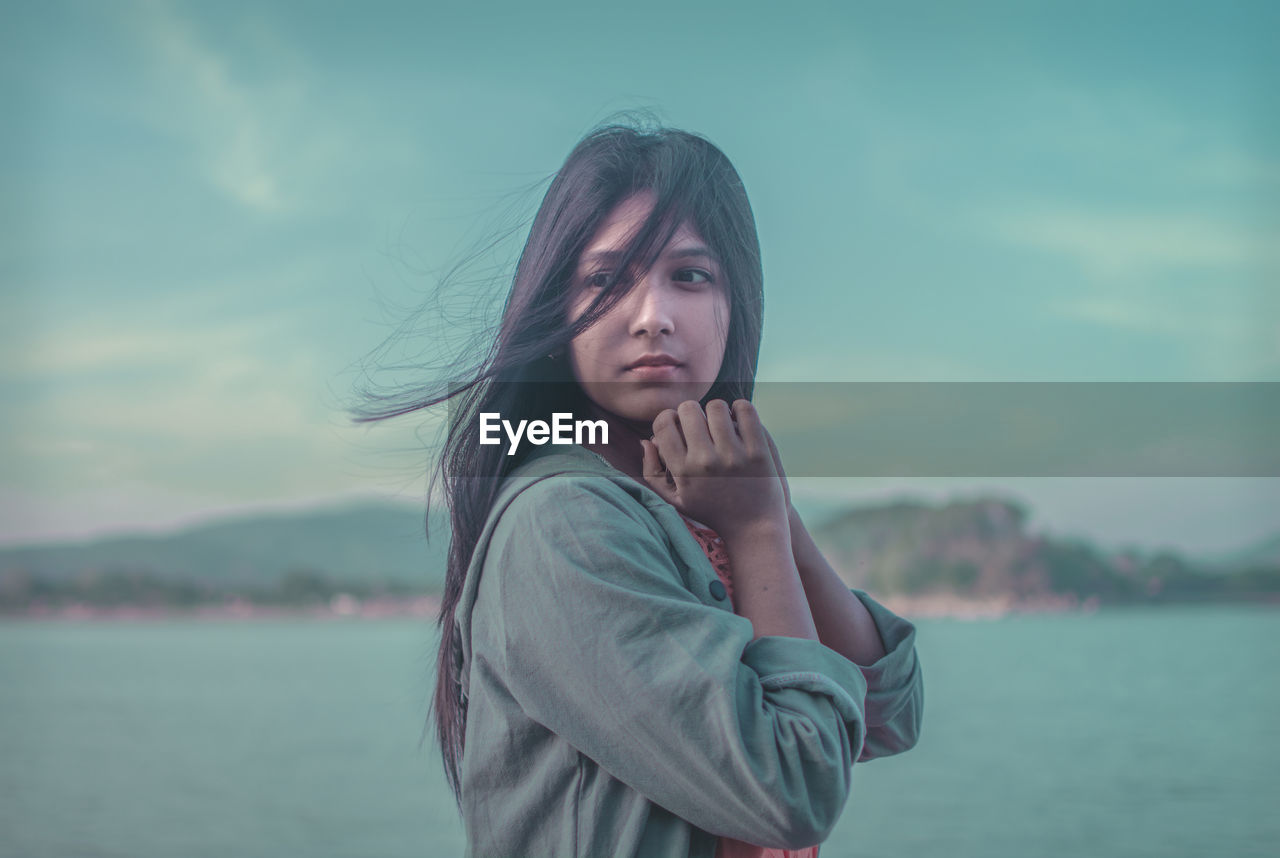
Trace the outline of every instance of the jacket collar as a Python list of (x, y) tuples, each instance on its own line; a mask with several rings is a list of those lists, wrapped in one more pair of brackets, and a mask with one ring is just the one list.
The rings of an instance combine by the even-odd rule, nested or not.
[(598, 454), (579, 444), (555, 445), (545, 445), (532, 447), (518, 466), (508, 476), (537, 474), (543, 476), (560, 472), (582, 472), (595, 473), (606, 476), (632, 479), (616, 468)]

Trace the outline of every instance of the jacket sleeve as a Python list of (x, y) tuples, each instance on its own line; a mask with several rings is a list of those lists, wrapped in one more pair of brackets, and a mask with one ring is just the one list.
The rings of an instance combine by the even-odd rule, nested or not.
[(876, 626), (887, 653), (871, 665), (860, 668), (866, 683), (865, 714), (868, 731), (858, 762), (899, 754), (915, 746), (920, 734), (923, 709), (923, 684), (921, 668), (915, 646), (916, 629), (913, 624), (894, 613), (860, 589), (850, 589), (868, 610)]
[(851, 790), (852, 767), (866, 739), (865, 680), (858, 666), (816, 640), (774, 636), (755, 639), (750, 620), (701, 601), (685, 585), (662, 530), (638, 501), (607, 479), (579, 477), (544, 479), (518, 494), (496, 523), (483, 565), (476, 606), (479, 618), (498, 627), (495, 660), (512, 696), (525, 713), (650, 800), (705, 831), (775, 848), (803, 848), (823, 841), (838, 821)]

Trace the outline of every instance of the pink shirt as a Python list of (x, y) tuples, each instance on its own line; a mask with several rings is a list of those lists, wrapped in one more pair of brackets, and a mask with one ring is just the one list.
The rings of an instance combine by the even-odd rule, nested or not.
[[(682, 515), (687, 528), (699, 543), (725, 588), (730, 606), (733, 606), (733, 590), (730, 563), (723, 540), (715, 531)], [(718, 841), (715, 858), (818, 858), (819, 845), (797, 850), (764, 847), (721, 836)]]

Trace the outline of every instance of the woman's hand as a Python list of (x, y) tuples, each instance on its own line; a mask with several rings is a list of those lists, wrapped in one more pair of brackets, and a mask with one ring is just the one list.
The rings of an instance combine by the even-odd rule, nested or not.
[(643, 475), (649, 486), (681, 512), (708, 525), (728, 540), (734, 534), (762, 525), (779, 527), (785, 532), (789, 527), (789, 492), (779, 472), (780, 459), (753, 405), (743, 398), (729, 405), (722, 400), (712, 400), (704, 413), (697, 401), (687, 400), (674, 409), (663, 410), (654, 421), (654, 440), (641, 442), (644, 449)]

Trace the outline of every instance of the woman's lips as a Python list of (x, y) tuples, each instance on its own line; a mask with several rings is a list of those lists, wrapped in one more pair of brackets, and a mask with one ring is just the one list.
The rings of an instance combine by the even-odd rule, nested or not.
[(663, 364), (659, 365), (639, 365), (628, 368), (626, 372), (634, 377), (646, 380), (667, 380), (675, 377), (681, 366), (677, 364)]

